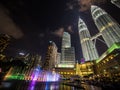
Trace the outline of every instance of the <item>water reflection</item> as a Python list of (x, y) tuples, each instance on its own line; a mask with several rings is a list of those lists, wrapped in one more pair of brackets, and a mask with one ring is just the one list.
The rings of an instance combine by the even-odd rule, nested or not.
[(93, 86), (92, 85), (82, 84), (82, 87), (84, 87), (84, 89), (79, 87), (80, 88), (65, 85), (60, 82), (34, 82), (24, 81), (18, 80), (20, 81), (11, 80), (13, 81), (6, 81), (2, 82), (2, 85), (0, 86), (0, 90), (103, 90), (99, 87)]
[(80, 88), (76, 88), (71, 86), (67, 86), (62, 84), (58, 82), (53, 82), (55, 83), (51, 82), (53, 83), (48, 82), (44, 83), (46, 82), (42, 83), (39, 82), (33, 83), (34, 82), (30, 83), (32, 82), (20, 81), (8, 81), (10, 82), (7, 81), (5, 82), (4, 83), (4, 84), (8, 84), (8, 83), (12, 85), (9, 87), (9, 88), (5, 86), (5, 85), (0, 88), (0, 90), (84, 90)]
[(102, 88), (100, 87), (95, 86), (86, 84), (82, 84), (82, 86), (83, 86), (85, 90), (102, 90)]

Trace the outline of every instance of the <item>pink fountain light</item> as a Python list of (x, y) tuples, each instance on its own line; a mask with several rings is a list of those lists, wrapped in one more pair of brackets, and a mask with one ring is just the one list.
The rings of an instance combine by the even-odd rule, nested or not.
[(21, 74), (20, 72), (19, 74), (19, 70), (14, 69), (10, 69), (10, 71), (6, 74), (5, 78), (5, 80), (8, 79), (10, 79), (23, 80), (30, 81), (45, 82), (55, 82), (59, 81), (60, 75), (54, 71), (49, 71), (41, 70), (40, 66), (38, 66), (38, 67), (30, 69), (31, 70), (23, 71), (25, 72)]
[[(31, 82), (28, 88), (28, 90), (34, 90), (36, 83), (37, 82), (47, 82), (45, 83), (50, 82), (58, 82), (59, 80), (60, 75), (59, 74), (54, 72), (55, 71), (51, 72), (53, 71), (45, 71), (37, 68), (33, 70), (31, 70), (33, 71), (32, 74), (31, 73), (28, 75), (32, 75), (29, 77), (31, 77), (30, 80)], [(31, 71), (30, 71), (30, 72), (31, 72)]]
[(32, 81), (31, 80), (33, 81), (44, 82), (54, 82), (59, 81), (60, 75), (57, 73), (53, 71), (45, 71), (37, 68), (33, 70), (32, 69), (32, 73), (30, 70), (31, 74), (30, 72), (29, 76), (26, 76), (31, 78), (28, 80)]

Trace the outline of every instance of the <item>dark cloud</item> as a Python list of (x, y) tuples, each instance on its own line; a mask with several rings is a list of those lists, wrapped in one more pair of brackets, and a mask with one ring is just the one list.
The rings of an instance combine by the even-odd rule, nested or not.
[(91, 0), (92, 3), (98, 3), (99, 4), (100, 3), (104, 3), (108, 1), (106, 0)]
[(78, 5), (80, 6), (79, 10), (82, 11), (88, 10), (91, 6), (92, 2), (91, 0), (78, 0)]
[(58, 29), (54, 32), (52, 33), (55, 35), (59, 37), (62, 37), (64, 30), (64, 28), (60, 28)]
[(69, 33), (73, 33), (72, 26), (68, 26), (67, 29), (67, 30)]
[(80, 11), (85, 11), (89, 9), (90, 9), (91, 5), (94, 4), (99, 4), (104, 3), (108, 0), (71, 0), (71, 1), (67, 3), (67, 10), (70, 9), (71, 10), (75, 8), (76, 8)]
[(11, 17), (10, 19), (9, 12), (7, 9), (0, 5), (0, 33), (8, 34), (8, 35), (12, 36), (16, 39), (22, 38), (24, 35), (20, 28), (18, 27), (12, 19)]
[(41, 38), (42, 38), (46, 35), (44, 33), (40, 33), (39, 36)]
[(80, 6), (79, 10), (81, 11), (85, 11), (89, 9), (90, 8), (92, 4), (99, 4), (104, 3), (108, 0), (78, 0), (78, 5)]

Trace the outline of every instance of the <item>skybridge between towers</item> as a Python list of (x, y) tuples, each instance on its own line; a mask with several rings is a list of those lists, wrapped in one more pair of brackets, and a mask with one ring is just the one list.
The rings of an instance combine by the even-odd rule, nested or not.
[(97, 34), (91, 37), (90, 40), (92, 40), (94, 44), (95, 47), (96, 44), (97, 39), (98, 40), (106, 45), (105, 41), (99, 38), (103, 35), (101, 33), (97, 33)]

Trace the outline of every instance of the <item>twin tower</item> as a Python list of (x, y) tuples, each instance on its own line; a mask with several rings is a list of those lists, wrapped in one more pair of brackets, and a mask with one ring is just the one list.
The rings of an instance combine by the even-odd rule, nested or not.
[[(109, 49), (114, 43), (120, 43), (120, 25), (109, 15), (102, 9), (97, 6), (93, 5), (91, 7), (91, 11), (92, 17), (99, 31), (99, 36), (100, 34), (103, 38), (105, 42)], [(89, 61), (98, 59), (99, 57), (97, 50), (94, 44), (91, 36), (86, 24), (85, 23), (81, 18), (79, 18), (78, 27), (79, 31), (80, 41), (82, 48), (83, 56), (85, 59), (85, 61)]]

